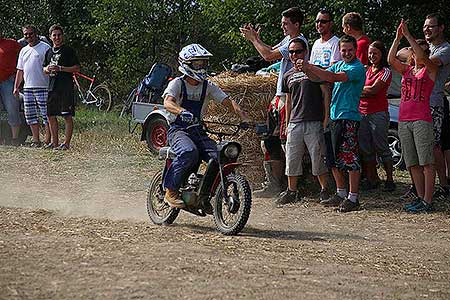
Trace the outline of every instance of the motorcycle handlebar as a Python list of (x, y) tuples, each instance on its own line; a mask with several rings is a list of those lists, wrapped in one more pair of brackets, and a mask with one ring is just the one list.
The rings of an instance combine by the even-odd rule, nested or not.
[[(196, 127), (200, 127), (204, 129), (208, 133), (220, 136), (233, 136), (237, 134), (241, 130), (247, 130), (250, 126), (248, 123), (244, 122), (238, 123), (240, 124), (228, 123), (214, 121), (210, 121), (202, 120), (194, 124), (187, 126), (186, 129), (191, 129)], [(207, 124), (220, 125), (230, 127), (234, 127), (234, 130), (231, 132), (216, 131), (209, 128)]]

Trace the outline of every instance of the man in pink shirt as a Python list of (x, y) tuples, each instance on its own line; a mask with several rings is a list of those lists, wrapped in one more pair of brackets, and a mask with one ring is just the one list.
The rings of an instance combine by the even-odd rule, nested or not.
[(352, 12), (345, 14), (342, 20), (342, 27), (344, 33), (351, 36), (355, 38), (357, 42), (357, 46), (356, 57), (360, 60), (363, 65), (368, 65), (368, 49), (371, 42), (370, 38), (363, 33), (363, 22), (362, 18), (360, 14), (355, 12)]

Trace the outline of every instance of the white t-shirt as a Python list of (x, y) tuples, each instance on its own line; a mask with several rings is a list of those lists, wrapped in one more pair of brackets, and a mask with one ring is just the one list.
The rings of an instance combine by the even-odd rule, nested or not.
[(17, 66), (17, 70), (22, 70), (24, 74), (24, 88), (48, 88), (49, 82), (48, 74), (47, 76), (43, 71), (43, 63), (47, 50), (51, 48), (49, 45), (43, 42), (39, 42), (39, 43), (32, 47), (28, 45), (21, 49), (18, 59)]
[(317, 39), (314, 43), (312, 49), (310, 57), (310, 63), (326, 68), (330, 66), (334, 63), (341, 60), (341, 57), (339, 49), (339, 38), (334, 36), (327, 41), (322, 44), (321, 39)]
[[(229, 96), (224, 92), (212, 82), (208, 81), (205, 98), (203, 105), (201, 109), (201, 117), (203, 117), (206, 109), (210, 100), (213, 100), (220, 103)], [(163, 94), (164, 99), (168, 94), (176, 99), (177, 104), (181, 105), (182, 99), (181, 95), (182, 89), (181, 77), (178, 77), (169, 82), (169, 83)], [(194, 101), (200, 101), (203, 87), (203, 82), (195, 86), (191, 85), (186, 81), (184, 81), (186, 86), (187, 99)], [(169, 121), (172, 123), (177, 119), (175, 114), (170, 113)]]

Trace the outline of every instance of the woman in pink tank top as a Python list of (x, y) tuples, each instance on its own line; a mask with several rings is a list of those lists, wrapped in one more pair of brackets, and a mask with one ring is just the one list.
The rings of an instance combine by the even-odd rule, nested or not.
[[(435, 176), (433, 150), (434, 140), (434, 136), (430, 106), (430, 95), (433, 88), (438, 68), (428, 57), (429, 53), (426, 53), (410, 34), (405, 22), (402, 20), (397, 29), (396, 35), (388, 55), (388, 61), (393, 69), (402, 74), (402, 86), (398, 130), (404, 158), (419, 197), (409, 204), (405, 205), (405, 210), (412, 213), (418, 213), (427, 212), (432, 209), (431, 204), (434, 187), (434, 180)], [(396, 56), (397, 49), (403, 36), (407, 39), (411, 47), (411, 52), (409, 60), (409, 64), (403, 64)]]

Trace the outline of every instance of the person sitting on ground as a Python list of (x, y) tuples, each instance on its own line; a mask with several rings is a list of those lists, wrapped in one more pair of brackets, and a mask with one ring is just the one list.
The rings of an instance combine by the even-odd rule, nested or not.
[[(311, 158), (312, 168), (312, 174), (317, 177), (321, 186), (321, 191), (319, 196), (321, 201), (329, 199), (327, 188), (327, 184), (328, 170), (324, 162), (325, 150), (325, 145), (323, 131), (327, 124), (329, 117), (330, 98), (331, 94), (328, 83), (324, 82), (320, 83), (312, 82), (305, 73), (300, 70), (294, 65), (284, 76), (282, 90), (286, 95), (286, 125), (287, 131), (286, 154), (286, 174), (288, 177), (288, 188), (275, 203), (281, 205), (302, 200), (297, 189), (297, 178), (303, 174), (302, 162), (305, 151), (305, 144)], [(299, 59), (304, 59), (307, 55), (307, 45), (303, 40), (297, 38), (289, 42), (289, 53), (291, 61), (294, 63)]]
[[(438, 68), (428, 57), (428, 53), (426, 53), (414, 39), (408, 30), (406, 23), (402, 19), (396, 31), (396, 36), (390, 49), (388, 57), (388, 61), (393, 69), (402, 74), (402, 94), (399, 111), (399, 118), (398, 131), (406, 166), (410, 172), (419, 197), (409, 204), (405, 206), (405, 211), (413, 213), (421, 213), (431, 211), (431, 207), (435, 176), (433, 151), (434, 139), (433, 126), (430, 105), (430, 97), (434, 84)], [(409, 60), (410, 64), (403, 64), (396, 58), (396, 54), (400, 41), (403, 36), (407, 39), (412, 48), (412, 53)]]
[(179, 53), (179, 70), (183, 75), (172, 80), (167, 87), (163, 94), (165, 108), (170, 113), (170, 127), (168, 133), (168, 142), (172, 150), (176, 153), (176, 157), (168, 169), (163, 184), (166, 191), (164, 199), (171, 207), (184, 208), (186, 204), (179, 197), (178, 189), (200, 159), (207, 161), (211, 158), (215, 158), (216, 143), (202, 130), (195, 128), (186, 128), (196, 120), (202, 120), (209, 100), (212, 99), (225, 105), (236, 112), (243, 121), (248, 121), (247, 115), (234, 100), (230, 99), (219, 87), (206, 79), (209, 59), (213, 55), (199, 44), (191, 44), (184, 47)]
[(392, 79), (392, 74), (388, 66), (387, 59), (387, 51), (384, 45), (381, 41), (375, 41), (369, 47), (368, 53), (369, 61), (369, 65), (366, 72), (366, 78), (365, 85), (362, 92), (359, 109), (362, 116), (358, 136), (362, 159), (364, 162), (363, 167), (367, 182), (367, 189), (378, 188), (377, 162), (376, 160), (377, 156), (382, 162), (386, 173), (386, 181), (384, 187), (384, 191), (391, 191), (395, 190), (395, 185), (393, 181), (393, 169), (392, 154), (389, 148), (388, 139), (388, 133), (390, 120), (388, 111), (387, 90)]
[[(331, 137), (333, 149), (327, 149), (327, 165), (332, 168), (332, 173), (336, 183), (337, 190), (335, 195), (329, 199), (321, 201), (321, 204), (328, 206), (339, 206), (338, 212), (349, 212), (359, 209), (359, 201), (358, 197), (360, 174), (360, 161), (358, 141), (358, 134), (359, 122), (361, 118), (359, 111), (359, 102), (365, 79), (365, 68), (356, 56), (357, 43), (355, 38), (351, 36), (345, 35), (340, 38), (339, 47), (341, 54), (343, 60), (336, 63), (325, 70), (311, 64), (305, 60), (298, 59), (296, 63), (312, 80), (320, 80), (334, 83), (332, 95), (330, 114), (331, 120), (330, 125)], [(350, 191), (347, 196), (347, 192), (344, 172), (349, 172), (349, 181)]]

